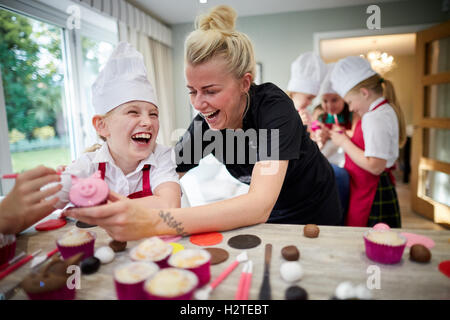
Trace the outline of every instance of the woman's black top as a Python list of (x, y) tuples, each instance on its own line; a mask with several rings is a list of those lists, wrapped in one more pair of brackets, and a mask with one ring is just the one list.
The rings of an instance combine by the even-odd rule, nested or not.
[[(303, 224), (311, 223), (325, 225), (340, 225), (342, 214), (334, 173), (328, 161), (322, 154), (315, 143), (311, 140), (291, 99), (280, 89), (272, 83), (265, 83), (260, 85), (252, 84), (249, 92), (250, 100), (249, 108), (243, 120), (243, 131), (227, 129), (216, 131), (210, 130), (206, 120), (199, 115), (194, 118), (186, 133), (176, 145), (175, 150), (177, 165), (176, 172), (185, 172), (197, 166), (201, 158), (211, 153), (225, 165), (230, 174), (242, 182), (250, 184), (253, 167), (255, 162), (261, 160), (290, 160), (280, 194), (267, 222), (272, 223)], [(247, 133), (247, 137), (239, 145), (236, 135)], [(278, 154), (269, 151), (278, 149)], [(218, 142), (223, 141), (223, 146)], [(276, 142), (278, 136), (278, 148)]]

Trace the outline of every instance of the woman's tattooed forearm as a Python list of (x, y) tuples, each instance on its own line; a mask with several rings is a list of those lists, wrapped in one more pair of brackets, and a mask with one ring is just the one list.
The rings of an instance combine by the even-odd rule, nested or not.
[(159, 215), (162, 219), (170, 228), (174, 228), (179, 236), (186, 236), (189, 234), (186, 232), (184, 232), (184, 227), (183, 227), (181, 222), (177, 222), (173, 217), (170, 212), (159, 211)]

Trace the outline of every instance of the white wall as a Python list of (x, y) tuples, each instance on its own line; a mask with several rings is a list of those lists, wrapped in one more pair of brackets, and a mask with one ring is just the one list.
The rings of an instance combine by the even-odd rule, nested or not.
[[(254, 45), (256, 60), (262, 63), (263, 69), (263, 81), (276, 83), (281, 89), (286, 89), (290, 71), (290, 64), (298, 55), (304, 52), (313, 50), (313, 34), (317, 32), (329, 32), (343, 30), (352, 30), (365, 29), (367, 16), (365, 6), (357, 6), (333, 9), (327, 9), (238, 18), (237, 25), (238, 30), (247, 34), (251, 39)], [(437, 23), (449, 20), (450, 16), (448, 12), (442, 12), (442, 0), (415, 0), (379, 4), (381, 11), (381, 27), (389, 27)], [(191, 113), (184, 75), (184, 59), (183, 55), (185, 38), (193, 29), (193, 23), (172, 25), (174, 54), (173, 55), (176, 119), (177, 128), (187, 128), (191, 118)], [(226, 1), (218, 1), (218, 3), (226, 3)]]

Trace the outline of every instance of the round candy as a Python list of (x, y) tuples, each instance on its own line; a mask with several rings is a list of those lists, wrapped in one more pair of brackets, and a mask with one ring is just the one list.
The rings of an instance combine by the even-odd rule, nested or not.
[(81, 262), (81, 269), (83, 274), (90, 274), (94, 273), (99, 269), (100, 265), (100, 260), (97, 258), (93, 256), (92, 256), (85, 259)]
[(229, 256), (229, 254), (226, 250), (219, 248), (208, 248), (204, 249), (206, 250), (210, 253), (211, 257), (210, 263), (212, 264), (210, 265), (215, 265), (223, 262), (227, 260)]
[(109, 242), (109, 247), (115, 252), (121, 252), (125, 250), (127, 246), (127, 242), (122, 242), (114, 240), (113, 240)]
[(308, 298), (308, 294), (304, 288), (297, 286), (292, 286), (288, 288), (285, 293), (285, 299), (288, 300), (307, 300)]
[(114, 251), (108, 246), (103, 246), (96, 250), (94, 256), (100, 260), (102, 264), (106, 264), (112, 262), (115, 256), (115, 255)]
[(190, 238), (190, 242), (196, 245), (201, 246), (207, 246), (219, 244), (222, 240), (223, 239), (223, 235), (221, 233), (217, 232), (207, 232), (209, 233), (204, 233), (192, 235)]
[(257, 246), (261, 243), (261, 239), (258, 237), (254, 235), (248, 234), (244, 234), (246, 235), (238, 235), (233, 237), (228, 240), (228, 245), (233, 248), (238, 249), (248, 249), (253, 248)]
[(291, 246), (287, 246), (282, 249), (281, 253), (284, 259), (290, 261), (297, 261), (300, 257), (300, 253), (296, 246), (292, 245)]
[(299, 262), (290, 261), (292, 262), (286, 262), (281, 265), (280, 270), (281, 276), (285, 281), (290, 282), (296, 282), (300, 280), (302, 278), (303, 274), (303, 270)]
[(429, 249), (423, 245), (419, 244), (414, 244), (410, 249), (410, 259), (417, 262), (425, 263), (430, 261), (431, 257), (431, 253)]
[(304, 228), (304, 235), (309, 238), (317, 238), (319, 234), (320, 230), (317, 225), (313, 224), (307, 224)]

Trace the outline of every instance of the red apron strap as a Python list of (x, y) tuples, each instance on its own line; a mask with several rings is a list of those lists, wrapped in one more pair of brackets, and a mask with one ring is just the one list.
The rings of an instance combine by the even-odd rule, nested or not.
[(150, 165), (145, 165), (143, 169), (142, 168), (143, 180), (143, 191), (146, 195), (147, 194), (151, 192), (150, 179), (149, 172), (150, 174)]
[(99, 162), (98, 169), (99, 171), (100, 169), (101, 175), (102, 180), (106, 179), (105, 178), (106, 163), (105, 162), (101, 162), (100, 164)]
[(373, 111), (375, 110), (379, 107), (389, 102), (387, 101), (389, 100), (385, 99), (378, 104), (371, 110), (369, 111)]

